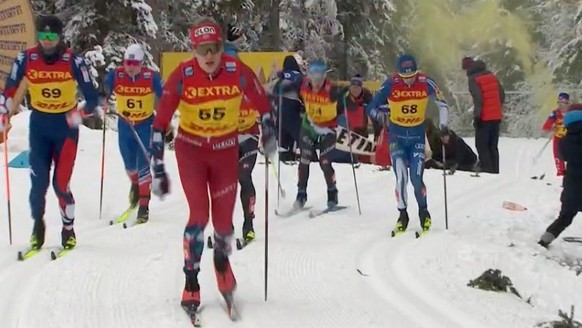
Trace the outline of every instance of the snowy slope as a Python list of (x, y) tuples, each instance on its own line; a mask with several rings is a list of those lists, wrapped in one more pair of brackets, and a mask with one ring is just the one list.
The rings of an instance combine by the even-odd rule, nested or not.
[[(372, 167), (362, 166), (357, 172), (363, 214), (358, 215), (351, 168), (345, 165), (336, 165), (340, 202), (351, 207), (347, 210), (310, 220), (306, 214), (284, 219), (271, 214), (277, 202), (276, 183), (270, 171), (269, 301), (263, 302), (264, 165), (258, 165), (254, 173), (257, 195), (256, 243), (234, 253), (232, 259), (239, 284), (238, 296), (243, 320), (233, 325), (224, 315), (212, 268), (211, 252), (205, 253), (201, 275), (202, 297), (205, 304), (202, 320), (205, 327), (444, 327), (448, 328), (465, 327), (531, 327), (541, 319), (555, 318), (559, 309), (568, 309), (572, 304), (582, 308), (582, 279), (573, 272), (542, 256), (533, 256), (539, 249), (534, 242), (558, 212), (559, 181), (555, 179), (549, 147), (536, 168), (531, 161), (545, 140), (503, 139), (501, 143), (502, 175), (473, 178), (463, 172), (447, 177), (448, 193), (449, 231), (444, 230), (443, 178), (439, 171), (429, 170), (425, 174), (434, 231), (424, 239), (416, 240), (412, 232), (394, 239), (388, 237), (397, 216), (393, 194), (393, 172), (375, 172)], [(166, 158), (174, 193), (164, 202), (153, 199), (149, 224), (128, 230), (107, 225), (108, 219), (126, 209), (129, 184), (122, 167), (114, 131), (107, 134), (104, 219), (98, 220), (101, 132), (83, 128), (72, 188), (77, 200), (77, 250), (61, 259), (51, 263), (47, 252), (22, 263), (16, 261), (16, 252), (27, 245), (32, 222), (28, 216), (28, 170), (10, 169), (14, 246), (8, 246), (7, 223), (3, 171), (0, 181), (0, 328), (156, 327), (190, 327), (188, 321), (178, 304), (183, 284), (182, 261), (182, 232), (188, 213), (171, 151)], [(465, 285), (488, 268), (497, 268), (510, 277), (524, 298), (531, 298), (531, 306), (513, 295), (502, 295), (471, 289)], [(60, 217), (53, 190), (48, 193), (47, 217), (47, 248), (60, 244)], [(14, 119), (9, 141), (10, 159), (27, 146), (27, 112)], [(324, 205), (326, 197), (323, 177), (317, 165), (312, 165), (308, 204), (316, 207)], [(288, 194), (280, 206), (289, 207), (295, 195), (296, 167), (283, 166), (282, 183)], [(582, 247), (559, 240), (550, 254), (563, 257), (582, 257)], [(526, 205), (528, 212), (510, 212), (500, 206), (505, 199)], [(237, 204), (235, 225), (238, 234), (242, 223), (242, 211)], [(418, 228), (417, 209), (411, 205), (411, 228)], [(582, 224), (579, 219), (564, 235), (579, 234)], [(547, 174), (543, 181), (530, 180), (531, 175)]]

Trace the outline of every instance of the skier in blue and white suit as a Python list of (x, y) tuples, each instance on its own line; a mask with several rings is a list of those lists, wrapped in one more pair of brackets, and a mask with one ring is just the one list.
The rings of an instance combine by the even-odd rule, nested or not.
[[(423, 179), (423, 175), (425, 156), (425, 124), (426, 110), (429, 99), (433, 100), (439, 108), (440, 127), (441, 137), (447, 136), (448, 106), (442, 97), (436, 84), (431, 78), (417, 71), (416, 59), (411, 54), (402, 54), (397, 61), (398, 73), (394, 74), (385, 81), (382, 86), (366, 109), (367, 114), (374, 119), (383, 123), (389, 120), (389, 130), (388, 134), (391, 158), (396, 178), (396, 188), (395, 192), (400, 213), (393, 236), (404, 232), (407, 228), (409, 220), (407, 209), (407, 188), (409, 176), (408, 168), (410, 168), (410, 177), (419, 209), (419, 217), (423, 232), (427, 232), (431, 226), (431, 219), (427, 204), (426, 189)], [(383, 110), (379, 107), (388, 103), (389, 111)]]

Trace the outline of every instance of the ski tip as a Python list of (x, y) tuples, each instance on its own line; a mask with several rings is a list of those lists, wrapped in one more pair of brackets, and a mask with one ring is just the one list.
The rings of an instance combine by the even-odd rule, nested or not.
[(241, 250), (243, 248), (243, 244), (240, 239), (237, 238), (236, 241), (236, 246), (237, 250)]
[(57, 254), (53, 251), (51, 251), (50, 256), (52, 260), (56, 260), (57, 258)]
[(129, 228), (128, 227), (127, 223), (123, 223), (123, 228), (125, 229)]
[(110, 220), (109, 223), (110, 226), (114, 225), (115, 222), (112, 220)]
[(20, 261), (24, 261), (24, 256), (22, 251), (19, 251), (17, 255), (17, 260)]
[(391, 231), (391, 237), (395, 237), (396, 235), (395, 231)]
[(417, 239), (421, 237), (421, 234), (419, 232), (415, 232), (415, 236)]
[(209, 249), (213, 249), (213, 242), (210, 236), (208, 236), (207, 241), (207, 246)]

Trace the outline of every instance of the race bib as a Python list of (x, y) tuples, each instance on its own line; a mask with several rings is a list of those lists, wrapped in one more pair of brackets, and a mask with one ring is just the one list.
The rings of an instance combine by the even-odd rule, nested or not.
[(428, 99), (412, 99), (410, 100), (401, 101), (397, 102), (389, 101), (390, 109), (390, 121), (395, 124), (405, 127), (414, 127), (423, 124), (425, 118), (426, 110)]
[(230, 134), (238, 130), (239, 126), (239, 117), (242, 95), (226, 100), (216, 100), (198, 104), (190, 104), (182, 100), (178, 108), (180, 115), (180, 127), (191, 134), (204, 137), (216, 137)]
[(329, 122), (335, 119), (337, 115), (337, 110), (336, 103), (328, 103), (324, 104), (318, 103), (308, 103), (307, 106), (307, 116), (312, 122), (316, 124)]
[(250, 129), (256, 124), (258, 117), (259, 116), (257, 111), (253, 109), (240, 109), (238, 131), (242, 132), (246, 131)]
[(133, 121), (137, 121), (145, 119), (153, 115), (154, 111), (154, 105), (155, 97), (153, 93), (145, 95), (133, 95), (129, 96), (123, 95), (116, 95), (117, 109), (118, 113), (129, 119)]
[(75, 80), (69, 80), (61, 82), (38, 83), (34, 83), (29, 80), (28, 90), (30, 94), (31, 106), (37, 110), (48, 113), (61, 113), (66, 112), (74, 108), (77, 104), (77, 84)]

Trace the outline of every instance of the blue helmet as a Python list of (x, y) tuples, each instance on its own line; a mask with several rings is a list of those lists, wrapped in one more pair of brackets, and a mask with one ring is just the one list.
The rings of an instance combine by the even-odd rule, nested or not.
[(410, 54), (403, 54), (398, 57), (397, 62), (397, 67), (399, 75), (404, 78), (411, 77), (417, 74), (417, 64), (416, 60), (414, 56)]
[(324, 80), (327, 72), (327, 68), (325, 62), (321, 60), (314, 60), (309, 63), (307, 73), (308, 77), (316, 82), (320, 82)]

